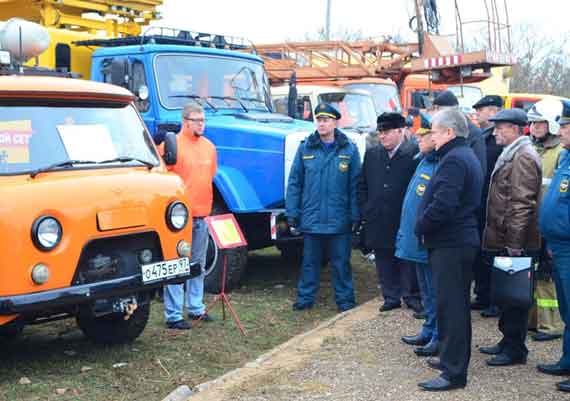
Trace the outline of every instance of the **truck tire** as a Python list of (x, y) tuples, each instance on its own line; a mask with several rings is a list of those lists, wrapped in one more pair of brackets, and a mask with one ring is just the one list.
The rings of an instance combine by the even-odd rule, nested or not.
[(146, 326), (149, 319), (150, 309), (150, 301), (139, 305), (128, 320), (124, 320), (123, 314), (113, 313), (98, 317), (94, 316), (90, 308), (82, 308), (76, 317), (77, 323), (79, 327), (88, 339), (95, 343), (108, 345), (129, 343), (136, 339), (143, 331)]
[[(207, 292), (214, 294), (220, 293), (222, 286), (222, 276), (224, 257), (227, 257), (227, 273), (225, 291), (229, 292), (238, 287), (241, 279), (245, 272), (247, 264), (247, 247), (241, 247), (229, 249), (218, 249), (210, 233), (208, 241), (208, 249), (206, 258), (205, 277), (204, 287)], [(218, 215), (228, 213), (227, 209), (220, 200), (215, 199), (211, 215)]]
[(17, 338), (22, 333), (24, 325), (19, 323), (9, 323), (3, 326), (0, 326), (0, 342), (7, 342)]

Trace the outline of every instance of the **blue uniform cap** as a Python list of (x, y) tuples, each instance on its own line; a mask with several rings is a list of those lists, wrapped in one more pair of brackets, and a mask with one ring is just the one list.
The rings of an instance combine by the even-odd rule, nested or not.
[(342, 117), (340, 113), (336, 108), (329, 104), (325, 103), (319, 103), (316, 108), (314, 113), (315, 117), (315, 118), (322, 117), (327, 117), (332, 118), (336, 120), (338, 120)]

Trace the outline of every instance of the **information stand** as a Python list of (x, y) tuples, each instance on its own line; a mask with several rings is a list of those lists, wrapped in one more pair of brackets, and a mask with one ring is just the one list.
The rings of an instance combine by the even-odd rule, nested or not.
[[(223, 215), (211, 216), (204, 218), (207, 224), (211, 234), (216, 244), (219, 249), (225, 249), (234, 248), (242, 246), (248, 246), (233, 214), (225, 214)], [(245, 336), (246, 334), (237, 314), (231, 305), (229, 298), (225, 292), (227, 272), (227, 256), (224, 252), (223, 258), (222, 281), (221, 289), (220, 293), (216, 295), (214, 299), (206, 309), (205, 313), (208, 313), (218, 302), (222, 302), (222, 312), (223, 320), (226, 320), (225, 306), (227, 308), (239, 330)], [(196, 322), (195, 328), (201, 323), (201, 319)]]

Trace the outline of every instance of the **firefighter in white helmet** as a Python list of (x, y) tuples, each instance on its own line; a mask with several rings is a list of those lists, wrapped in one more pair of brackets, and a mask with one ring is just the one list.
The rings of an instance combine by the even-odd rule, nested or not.
[[(562, 148), (558, 134), (560, 127), (558, 122), (562, 113), (562, 104), (560, 100), (553, 98), (547, 98), (536, 103), (528, 112), (528, 118), (530, 122), (530, 133), (535, 149), (540, 156), (542, 164), (542, 196), (546, 193), (557, 165)], [(552, 259), (545, 251), (545, 244), (543, 243), (539, 268), (535, 276), (535, 306), (530, 310), (529, 323), (529, 329), (536, 329), (536, 333), (531, 337), (536, 341), (548, 341), (560, 338), (562, 329), (562, 324), (559, 313), (555, 287), (552, 276)]]

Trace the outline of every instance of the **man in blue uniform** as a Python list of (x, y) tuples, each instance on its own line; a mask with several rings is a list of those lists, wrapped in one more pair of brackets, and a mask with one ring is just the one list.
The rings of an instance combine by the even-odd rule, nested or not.
[(357, 181), (360, 171), (360, 158), (356, 145), (350, 141), (346, 135), (336, 128), (341, 115), (335, 108), (327, 104), (320, 104), (315, 109), (316, 131), (300, 144), (289, 177), (286, 200), (286, 215), (292, 232), (298, 231), (304, 234), (303, 258), (298, 286), (297, 300), (293, 306), (294, 311), (313, 308), (319, 286), (322, 257), (325, 251), (331, 266), (331, 274), (335, 292), (335, 301), (340, 312), (355, 307), (355, 300), (352, 279), (352, 271), (350, 263), (352, 230), (356, 228), (359, 218), (356, 195)]
[[(560, 155), (560, 161), (542, 203), (540, 210), (540, 229), (552, 254), (554, 264), (553, 273), (560, 315), (564, 324), (562, 355), (559, 361), (553, 364), (541, 364), (536, 367), (543, 373), (558, 376), (570, 376), (570, 187), (570, 102), (562, 101), (564, 106), (561, 118), (558, 122), (560, 126), (560, 141), (564, 149)], [(570, 392), (570, 379), (556, 384), (559, 391)]]
[(435, 292), (432, 281), (432, 272), (428, 262), (428, 253), (426, 249), (420, 247), (418, 238), (414, 232), (418, 207), (424, 195), (437, 166), (435, 150), (435, 145), (431, 137), (431, 127), (429, 119), (422, 115), (422, 124), (415, 134), (417, 138), (420, 151), (414, 158), (421, 160), (409, 184), (404, 198), (399, 228), (396, 239), (396, 257), (416, 264), (416, 273), (422, 301), (426, 315), (426, 319), (419, 334), (411, 336), (403, 336), (401, 340), (407, 344), (420, 346), (413, 350), (419, 356), (435, 356), (438, 351), (438, 339), (436, 319), (436, 309)]

